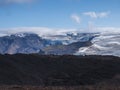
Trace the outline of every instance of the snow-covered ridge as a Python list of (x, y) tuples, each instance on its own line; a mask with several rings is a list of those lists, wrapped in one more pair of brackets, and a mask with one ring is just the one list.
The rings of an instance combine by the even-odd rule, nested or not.
[[(19, 32), (21, 33), (10, 34), (6, 36), (0, 37), (0, 53), (3, 54), (8, 53), (8, 54), (25, 53), (42, 53), (47, 54), (45, 53), (52, 54), (56, 54), (56, 53), (60, 55), (65, 54), (73, 54), (77, 49), (78, 51), (79, 47), (91, 45), (90, 43), (86, 43), (86, 42), (90, 42), (96, 35), (95, 33), (83, 33), (75, 32), (71, 31), (73, 32), (65, 32), (61, 34), (60, 33), (56, 35), (54, 34), (48, 35), (48, 34), (44, 36), (40, 36), (39, 34), (31, 33), (32, 32), (27, 33), (25, 32), (23, 33)], [(67, 53), (66, 51), (67, 48)]]
[[(78, 30), (72, 29), (67, 30), (65, 29), (57, 29), (55, 30), (46, 28), (36, 29), (35, 28), (28, 30), (28, 27), (26, 31), (25, 28), (21, 28), (21, 30), (20, 31), (16, 31), (16, 29), (12, 29), (11, 31), (0, 32), (1, 38), (4, 36), (9, 36), (13, 35), (12, 39), (13, 38), (16, 37), (23, 38), (27, 36), (25, 35), (35, 34), (36, 36), (36, 38), (34, 38), (34, 35), (29, 36), (32, 37), (33, 40), (29, 40), (29, 37), (27, 37), (26, 41), (24, 41), (24, 43), (21, 38), (20, 41), (20, 42), (15, 39), (13, 40), (15, 41), (13, 45), (11, 47), (13, 48), (9, 50), (10, 53), (10, 50), (16, 52), (16, 50), (20, 51), (19, 47), (22, 48), (23, 45), (26, 46), (25, 43), (25, 42), (29, 43), (30, 42), (31, 43), (34, 45), (29, 44), (30, 46), (29, 48), (25, 47), (26, 49), (26, 53), (30, 53), (27, 51), (32, 51), (30, 52), (36, 51), (34, 52), (38, 51), (44, 47), (48, 46), (57, 45), (61, 45), (60, 47), (54, 46), (57, 48), (51, 47), (44, 49), (45, 50), (49, 50), (53, 49), (53, 52), (55, 49), (58, 53), (60, 49), (59, 48), (65, 49), (66, 47), (73, 43), (80, 42), (85, 42), (89, 41), (92, 42), (92, 45), (85, 47), (86, 46), (78, 47), (78, 49), (72, 54), (79, 55), (109, 55), (120, 56), (120, 32), (101, 32), (97, 33), (89, 32), (83, 32)], [(4, 45), (8, 45), (9, 40), (5, 42), (3, 39), (1, 39), (2, 43), (0, 43), (2, 47), (3, 46), (5, 46), (2, 44), (7, 43)], [(24, 47), (23, 49), (23, 53), (25, 51)], [(68, 51), (70, 51), (71, 48), (69, 48)], [(22, 46), (19, 46), (19, 42), (21, 45)], [(3, 49), (7, 49), (4, 47), (3, 47)], [(15, 47), (17, 48), (14, 50), (14, 48)], [(17, 42), (17, 46), (16, 46), (16, 42)], [(21, 44), (22, 41), (23, 43)], [(76, 46), (71, 46), (74, 47)], [(75, 45), (74, 43), (73, 45)], [(31, 48), (32, 46), (32, 50)]]
[(99, 36), (94, 38), (92, 41), (93, 45), (89, 46), (90, 47), (85, 47), (79, 48), (79, 50), (74, 54), (80, 55), (78, 54), (93, 55), (109, 55), (120, 56), (120, 33), (116, 32), (118, 33), (100, 33), (100, 35)]
[(5, 36), (9, 36), (13, 35), (19, 37), (24, 37), (28, 34), (35, 34), (44, 39), (47, 39), (53, 41), (58, 41), (66, 45), (67, 45), (74, 42), (83, 41), (81, 42), (89, 40), (89, 37), (93, 36), (93, 33), (88, 33), (73, 29), (56, 29), (56, 30), (45, 28), (41, 28), (37, 29), (33, 28), (34, 29), (30, 28), (29, 31), (27, 27), (27, 30), (23, 30), (26, 28), (21, 28), (21, 29), (20, 31), (16, 31), (15, 27), (14, 29), (11, 30), (6, 32), (5, 30), (5, 32), (1, 32), (1, 37)]

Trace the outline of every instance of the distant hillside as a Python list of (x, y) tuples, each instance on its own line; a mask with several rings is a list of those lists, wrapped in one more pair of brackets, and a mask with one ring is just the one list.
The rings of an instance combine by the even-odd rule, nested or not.
[(42, 54), (47, 55), (45, 54), (50, 55), (50, 54), (59, 55), (70, 54), (72, 55), (78, 51), (80, 47), (85, 47), (90, 46), (92, 45), (91, 40), (97, 36), (96, 33), (77, 33), (73, 34), (75, 33), (68, 34), (67, 32), (65, 33), (63, 34), (65, 35), (57, 35), (49, 36), (43, 35), (45, 36), (39, 36), (38, 34), (30, 33), (18, 33), (4, 36), (0, 37), (0, 54), (15, 54), (20, 53), (27, 54), (38, 53), (44, 55)]
[(0, 36), (0, 54), (16, 54), (20, 53), (25, 54), (30, 54), (37, 53), (43, 55), (52, 55), (50, 54), (59, 55), (96, 55), (109, 55), (116, 56), (120, 57), (120, 33), (118, 32), (112, 32), (90, 33), (84, 33), (76, 31), (58, 32), (57, 29), (55, 33), (51, 32), (51, 35), (49, 31), (49, 33), (39, 33), (23, 32), (19, 33), (7, 34), (4, 36)]
[(51, 55), (47, 56), (34, 54), (26, 55), (28, 54), (18, 54), (14, 55), (0, 55), (0, 85), (32, 85), (51, 86), (68, 86), (87, 85), (93, 85), (101, 83), (118, 84), (120, 84), (120, 59), (119, 57), (107, 56), (74, 56), (70, 55), (58, 56)]

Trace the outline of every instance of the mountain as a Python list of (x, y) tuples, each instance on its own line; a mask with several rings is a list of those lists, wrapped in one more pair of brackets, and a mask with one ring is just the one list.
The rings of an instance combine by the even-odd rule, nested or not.
[(76, 42), (66, 45), (55, 45), (47, 47), (46, 47), (42, 50), (46, 51), (46, 54), (50, 54), (59, 55), (69, 54), (70, 55), (74, 54), (80, 47), (89, 46), (93, 44), (88, 40), (89, 41), (82, 42), (78, 42), (80, 41)]
[(21, 53), (28, 54), (32, 53), (47, 54), (62, 55), (66, 54), (75, 55), (109, 55), (120, 56), (120, 33), (118, 32), (110, 32), (92, 33), (83, 33), (76, 31), (68, 31), (66, 32), (60, 32), (60, 33), (55, 32), (56, 34), (53, 33), (52, 35), (50, 32), (50, 34), (30, 33), (20, 33), (12, 34), (0, 37), (0, 53), (3, 54), (12, 54)]
[(120, 56), (120, 33), (116, 32), (118, 33), (112, 33), (114, 32), (110, 33), (100, 33), (98, 37), (96, 37), (91, 41), (92, 43), (92, 45), (90, 46), (79, 48), (79, 51), (75, 53), (78, 55), (82, 54), (89, 55), (109, 55)]
[(81, 34), (79, 33), (75, 34), (71, 33), (67, 33), (63, 35), (46, 36), (46, 37), (39, 36), (38, 34), (30, 33), (16, 33), (18, 34), (13, 34), (6, 36), (0, 37), (0, 53), (3, 54), (12, 54), (21, 53), (28, 54), (32, 53), (47, 54), (56, 54), (60, 55), (67, 54), (72, 54), (76, 52), (79, 48), (84, 46), (88, 46), (92, 44), (91, 41), (95, 36), (94, 34), (86, 33), (81, 33)]
[(7, 53), (8, 54), (23, 53), (27, 53), (25, 54), (32, 53), (39, 53), (37, 52), (41, 53), (42, 51), (42, 53), (45, 51), (40, 50), (43, 48), (50, 45), (58, 45), (62, 43), (58, 42), (53, 42), (55, 41), (51, 42), (50, 40), (43, 39), (36, 34), (30, 33), (23, 33), (21, 34), (16, 34), (8, 36), (0, 37), (0, 53), (3, 54)]

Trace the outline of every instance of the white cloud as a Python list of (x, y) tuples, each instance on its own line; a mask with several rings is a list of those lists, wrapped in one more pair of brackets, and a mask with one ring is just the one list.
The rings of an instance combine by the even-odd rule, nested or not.
[[(10, 28), (0, 29), (0, 34), (1, 36), (6, 35), (8, 35), (18, 33), (25, 33), (23, 32), (28, 33), (35, 33), (41, 36), (48, 35), (58, 35), (61, 34), (59, 35), (65, 34), (65, 32), (77, 31), (75, 30), (77, 29), (64, 29), (60, 28), (62, 29), (58, 28), (60, 29), (54, 28), (40, 27), (17, 27), (15, 28)], [(53, 32), (54, 32), (54, 33), (53, 34)]]
[(93, 18), (97, 18), (97, 16), (95, 12), (87, 12), (83, 13), (84, 15), (89, 16)]
[(80, 24), (81, 21), (80, 16), (76, 15), (78, 14), (73, 14), (71, 15), (72, 21), (73, 19), (76, 23)]
[(3, 4), (21, 4), (26, 3), (30, 3), (36, 0), (1, 0), (0, 2), (1, 6)]
[(116, 32), (120, 33), (120, 28), (118, 27), (96, 27), (96, 29), (94, 30), (101, 32), (113, 33)]
[(84, 31), (90, 32), (94, 32), (107, 33), (120, 33), (120, 27), (95, 27), (95, 26), (90, 24), (90, 26), (88, 26), (88, 28)]
[(33, 1), (34, 0), (6, 0), (6, 2), (11, 3), (29, 3)]
[(39, 35), (40, 36), (47, 37), (45, 36), (56, 35), (65, 35), (65, 33), (74, 32), (78, 32), (82, 33), (85, 32), (83, 33), (87, 32), (85, 33), (92, 32), (100, 32), (104, 33), (105, 32), (110, 33), (114, 33), (115, 32), (120, 33), (120, 28), (118, 27), (97, 27), (91, 26), (93, 27), (89, 27), (85, 29), (71, 29), (70, 27), (70, 29), (54, 28), (40, 27), (20, 27), (12, 28), (2, 29), (1, 27), (0, 32), (0, 36), (2, 36), (18, 33), (25, 33), (23, 32), (28, 33), (35, 33)]
[(86, 12), (82, 14), (84, 15), (92, 17), (90, 18), (95, 18), (95, 19), (99, 18), (103, 18), (108, 16), (110, 13), (109, 11), (105, 12), (98, 12), (100, 13), (94, 12)]
[(111, 12), (109, 12), (102, 12), (97, 15), (101, 18), (107, 17), (110, 13)]

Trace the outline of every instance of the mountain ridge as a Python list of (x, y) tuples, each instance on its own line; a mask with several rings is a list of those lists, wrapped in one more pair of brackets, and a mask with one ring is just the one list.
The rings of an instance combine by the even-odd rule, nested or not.
[[(53, 37), (60, 38), (60, 39), (52, 40), (54, 39), (48, 39), (41, 37), (36, 34), (32, 33), (19, 33), (21, 34), (17, 33), (19, 34), (13, 34), (8, 36), (0, 37), (0, 43), (1, 41), (0, 45), (1, 49), (0, 47), (0, 53), (3, 54), (7, 53), (10, 54), (23, 53), (27, 54), (34, 53), (42, 53), (43, 55), (43, 52), (46, 53), (50, 52), (46, 50), (48, 49), (46, 48), (52, 48), (54, 51), (55, 47), (59, 47), (60, 45), (60, 47), (65, 49), (66, 47), (69, 51), (70, 50), (70, 46), (73, 45), (73, 47), (77, 47), (76, 46), (78, 44), (74, 44), (77, 43), (81, 44), (85, 42), (89, 42), (95, 37), (91, 34), (82, 34), (84, 35), (80, 34), (76, 35), (72, 34), (66, 34), (65, 36), (63, 35), (59, 36), (61, 35), (59, 35)], [(74, 52), (79, 48), (82, 46), (86, 46), (85, 44), (83, 45), (78, 45), (80, 46), (76, 49), (72, 51)], [(59, 49), (57, 52), (60, 54), (62, 55), (63, 53), (60, 53), (59, 53)], [(64, 53), (65, 54), (74, 54), (72, 53)], [(50, 54), (57, 54), (55, 53), (48, 53)], [(62, 37), (63, 40), (61, 40)], [(55, 48), (58, 49), (60, 48)], [(50, 36), (52, 37), (54, 36)]]
[[(56, 34), (42, 34), (42, 36), (39, 35), (41, 34), (29, 33), (18, 33), (5, 36), (1, 37), (0, 38), (0, 53), (3, 54), (7, 53), (10, 54), (23, 53), (28, 54), (32, 53), (47, 54), (64, 55), (64, 54), (79, 55), (109, 55), (120, 56), (120, 35), (117, 31), (117, 33), (109, 33), (105, 32), (101, 33), (86, 33), (76, 32), (70, 31), (72, 32), (59, 32), (55, 35)], [(86, 43), (88, 42), (89, 44)], [(78, 44), (75, 44), (76, 43)]]

